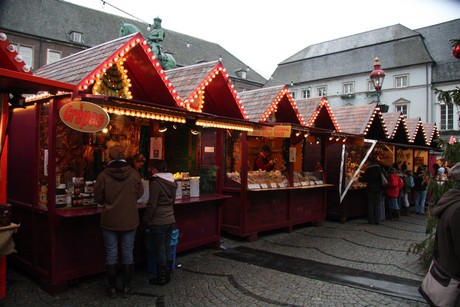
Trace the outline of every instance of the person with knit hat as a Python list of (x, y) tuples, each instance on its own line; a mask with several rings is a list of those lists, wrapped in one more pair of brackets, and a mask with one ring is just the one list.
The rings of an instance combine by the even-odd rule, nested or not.
[[(460, 281), (460, 162), (452, 167), (449, 172), (448, 178), (454, 182), (454, 186), (443, 195), (432, 210), (432, 216), (438, 219), (436, 228), (435, 241), (433, 248), (433, 256), (437, 261), (440, 266), (452, 276), (454, 280)], [(457, 296), (453, 298), (451, 303), (444, 306), (460, 306), (460, 288), (457, 288)], [(428, 302), (434, 306), (440, 303), (430, 301), (430, 299), (421, 291), (422, 294)]]

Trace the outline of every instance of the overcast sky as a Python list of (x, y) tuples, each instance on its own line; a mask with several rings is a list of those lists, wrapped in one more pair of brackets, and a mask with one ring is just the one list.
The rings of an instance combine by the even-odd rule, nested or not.
[(106, 0), (105, 6), (101, 0), (65, 0), (73, 3), (114, 14), (132, 18), (119, 10), (124, 11), (147, 23), (153, 23), (153, 18), (160, 17), (164, 28), (212, 42), (217, 43), (266, 78), (270, 77), (279, 63), (308, 46), (335, 39), (400, 23), (412, 30), (455, 19), (460, 18), (460, 0), (392, 0), (380, 1), (358, 0), (289, 0), (279, 1), (257, 0), (233, 0), (229, 1), (211, 0)]

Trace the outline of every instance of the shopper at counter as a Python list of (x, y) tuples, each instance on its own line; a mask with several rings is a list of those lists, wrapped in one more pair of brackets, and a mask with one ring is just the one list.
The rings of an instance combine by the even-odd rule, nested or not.
[(132, 156), (127, 159), (127, 163), (130, 165), (141, 174), (141, 178), (142, 176), (142, 168), (144, 165), (146, 161), (146, 158), (141, 154), (139, 153)]
[(100, 228), (101, 226), (106, 252), (106, 262), (108, 289), (108, 295), (112, 298), (116, 297), (116, 267), (118, 263), (118, 242), (120, 241), (122, 251), (123, 275), (123, 296), (127, 297), (131, 290), (130, 285), (132, 274), (134, 267), (133, 251), (136, 232), (139, 222), (137, 203), (137, 199), (143, 195), (143, 186), (139, 173), (130, 166), (125, 159), (124, 148), (118, 145), (115, 145), (109, 148), (109, 153), (110, 161), (105, 169), (97, 178), (94, 191), (95, 200), (100, 204), (104, 206), (101, 215)]
[(271, 154), (271, 150), (269, 146), (268, 145), (264, 145), (261, 150), (261, 151), (256, 159), (255, 158), (254, 165), (254, 171), (260, 170), (271, 171), (273, 170), (275, 165), (277, 161), (276, 159), (270, 159)]
[(373, 224), (379, 224), (381, 220), (381, 207), (383, 186), (382, 177), (383, 179), (381, 167), (377, 164), (375, 158), (369, 156), (368, 161), (368, 165), (363, 175), (359, 180), (367, 183), (366, 191), (367, 193), (368, 215), (368, 223)]
[(163, 160), (156, 160), (152, 171), (153, 175), (150, 179), (149, 188), (149, 199), (147, 203), (143, 220), (150, 229), (153, 242), (153, 247), (156, 253), (157, 269), (157, 276), (150, 279), (148, 283), (153, 284), (163, 285), (169, 282), (172, 268), (173, 258), (171, 246), (171, 240), (175, 219), (173, 206), (175, 202), (177, 185), (175, 181), (172, 173), (167, 172), (167, 163)]

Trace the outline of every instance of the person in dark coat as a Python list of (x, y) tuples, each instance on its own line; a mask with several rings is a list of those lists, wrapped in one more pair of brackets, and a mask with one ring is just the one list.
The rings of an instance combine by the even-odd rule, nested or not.
[[(460, 281), (460, 162), (451, 167), (448, 177), (449, 179), (455, 182), (453, 188), (445, 192), (432, 211), (432, 215), (438, 219), (436, 230), (437, 239), (434, 248), (435, 252), (434, 254), (442, 268), (455, 277)], [(456, 301), (453, 306), (460, 306), (460, 289)]]
[(368, 212), (368, 222), (371, 224), (379, 224), (381, 220), (381, 206), (383, 186), (382, 177), (382, 171), (380, 165), (376, 163), (375, 158), (369, 156), (368, 161), (368, 165), (365, 171), (360, 180), (367, 183), (366, 192), (367, 192)]
[(268, 171), (272, 171), (277, 161), (276, 159), (270, 159), (271, 151), (270, 147), (268, 145), (264, 145), (261, 150), (261, 151), (257, 157), (254, 162), (254, 171), (263, 170)]
[(139, 173), (130, 166), (125, 160), (124, 148), (119, 145), (115, 145), (109, 148), (109, 156), (111, 160), (104, 171), (98, 175), (95, 186), (94, 193), (95, 201), (103, 206), (100, 223), (102, 230), (106, 253), (106, 261), (108, 288), (108, 295), (113, 298), (116, 296), (116, 267), (118, 263), (118, 244), (120, 240), (123, 268), (123, 296), (126, 298), (131, 290), (130, 285), (132, 274), (134, 267), (133, 251), (136, 232), (139, 222), (139, 218), (137, 205), (137, 201), (143, 194), (143, 185)]
[(143, 220), (150, 229), (153, 242), (153, 247), (156, 253), (157, 269), (157, 276), (150, 279), (148, 283), (163, 285), (170, 281), (170, 276), (173, 260), (172, 256), (171, 239), (175, 220), (173, 207), (175, 202), (177, 186), (172, 173), (167, 172), (167, 165), (165, 161), (161, 160), (156, 160), (153, 169), (153, 175), (150, 179), (149, 186), (149, 199), (147, 203)]

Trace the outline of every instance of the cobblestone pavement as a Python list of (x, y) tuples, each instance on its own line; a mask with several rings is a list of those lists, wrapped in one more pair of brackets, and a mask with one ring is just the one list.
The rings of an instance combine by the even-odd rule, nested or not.
[[(152, 286), (147, 281), (149, 277), (145, 266), (137, 266), (133, 282), (134, 292), (129, 298), (108, 299), (104, 293), (104, 274), (81, 279), (64, 293), (54, 296), (48, 294), (41, 289), (36, 280), (19, 272), (12, 266), (7, 267), (7, 297), (0, 301), (0, 306), (393, 306), (427, 306), (422, 298), (412, 300), (318, 279), (314, 279), (239, 261), (230, 260), (216, 255), (223, 252), (209, 248), (202, 248), (177, 255), (178, 267), (173, 274), (171, 283), (164, 286)], [(320, 227), (306, 226), (296, 227), (293, 232), (288, 233), (282, 230), (259, 234), (260, 240), (248, 243), (245, 239), (223, 236), (223, 247), (228, 249), (243, 246), (306, 260), (312, 260), (359, 270), (389, 275), (421, 282), (424, 272), (417, 261), (417, 256), (405, 253), (412, 242), (419, 242), (425, 238), (426, 217), (413, 214), (409, 216), (402, 216), (400, 221), (386, 221), (379, 225), (368, 224), (365, 219), (355, 219), (342, 224), (326, 220)]]

